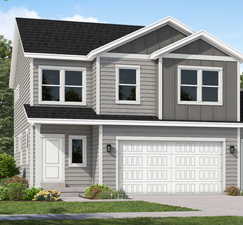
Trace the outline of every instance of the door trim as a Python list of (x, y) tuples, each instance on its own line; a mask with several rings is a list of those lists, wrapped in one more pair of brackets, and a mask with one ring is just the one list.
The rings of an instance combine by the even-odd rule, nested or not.
[(62, 175), (62, 179), (58, 182), (47, 182), (50, 183), (64, 183), (65, 181), (65, 135), (63, 134), (42, 134), (40, 135), (41, 139), (41, 151), (40, 153), (42, 161), (42, 167), (41, 172), (42, 170), (41, 179), (41, 183), (43, 183), (43, 173), (44, 165), (43, 154), (44, 156), (43, 152), (44, 148), (43, 150), (43, 139), (46, 138), (51, 138), (49, 137), (57, 138), (61, 138), (61, 141), (62, 145), (61, 143), (62, 153), (62, 172), (61, 170)]
[(177, 141), (186, 142), (184, 141), (193, 142), (199, 142), (197, 141), (206, 142), (221, 142), (223, 151), (222, 154), (222, 173), (221, 171), (222, 177), (222, 187), (224, 191), (226, 187), (226, 169), (225, 171), (226, 165), (226, 138), (208, 138), (188, 137), (151, 137), (145, 136), (147, 137), (141, 136), (116, 136), (116, 190), (119, 190), (119, 145), (119, 141), (137, 141), (135, 140), (144, 141)]

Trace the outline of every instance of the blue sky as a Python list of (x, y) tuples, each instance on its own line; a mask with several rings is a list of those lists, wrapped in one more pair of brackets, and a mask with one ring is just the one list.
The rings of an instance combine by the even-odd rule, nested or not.
[(201, 1), (191, 0), (172, 0), (168, 1), (158, 0), (102, 0), (26, 0), (7, 0), (9, 1), (0, 0), (0, 34), (2, 33), (9, 38), (11, 38), (13, 16), (38, 17), (56, 19), (67, 19), (97, 21), (110, 23), (146, 25), (167, 16), (173, 16), (189, 26), (194, 30), (206, 30), (233, 47), (243, 52), (243, 0), (237, 0), (232, 1), (226, 0), (205, 0)]

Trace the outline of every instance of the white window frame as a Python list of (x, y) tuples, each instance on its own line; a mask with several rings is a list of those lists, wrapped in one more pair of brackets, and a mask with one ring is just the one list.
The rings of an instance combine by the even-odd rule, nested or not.
[[(82, 67), (68, 67), (50, 66), (39, 66), (39, 104), (43, 104), (68, 105), (86, 105), (86, 68)], [(60, 76), (60, 84), (58, 85), (43, 85), (46, 86), (59, 86), (59, 101), (43, 101), (42, 98), (42, 71), (44, 70), (59, 70)], [(65, 87), (82, 87), (82, 102), (71, 102), (65, 101)], [(78, 71), (82, 72), (82, 86), (70, 85), (65, 85), (65, 71)]]
[(25, 144), (26, 158), (26, 165), (30, 164), (29, 163), (29, 149), (30, 151), (29, 146), (29, 140), (30, 142), (29, 137), (29, 129), (26, 129), (25, 132)]
[[(117, 65), (115, 66), (116, 72), (116, 93), (115, 100), (116, 104), (140, 104), (140, 66), (128, 65)], [(122, 84), (125, 86), (135, 86), (136, 88), (136, 100), (119, 100), (119, 84), (120, 86), (119, 79), (119, 69), (131, 69), (136, 70), (136, 84)]]
[[(177, 75), (178, 81), (177, 88), (178, 104), (201, 105), (223, 105), (223, 68), (219, 67), (213, 67), (195, 66), (179, 65), (178, 68)], [(181, 83), (181, 70), (196, 70), (197, 72), (197, 84), (195, 85), (183, 85), (186, 86), (190, 86), (197, 87), (197, 101), (182, 101), (181, 98), (181, 85), (182, 87)], [(202, 101), (202, 88), (205, 87), (217, 87), (218, 89), (218, 100), (219, 101), (215, 102)], [(217, 86), (211, 85), (203, 85), (202, 82), (203, 71), (217, 71), (218, 73), (218, 84)]]
[[(86, 167), (87, 165), (87, 138), (86, 136), (74, 135), (70, 135), (69, 138), (69, 167)], [(77, 139), (82, 140), (83, 148), (82, 146), (83, 156), (83, 163), (72, 163), (72, 141), (73, 139)]]

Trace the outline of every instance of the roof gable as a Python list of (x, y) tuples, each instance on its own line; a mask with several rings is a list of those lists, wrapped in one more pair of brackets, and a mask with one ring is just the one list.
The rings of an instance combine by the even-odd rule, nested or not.
[(151, 54), (151, 59), (156, 59), (163, 55), (165, 55), (183, 47), (195, 41), (200, 39), (204, 41), (218, 49), (228, 55), (240, 61), (243, 61), (243, 55), (239, 52), (228, 46), (227, 45), (210, 34), (204, 31), (199, 31), (183, 39), (169, 45), (161, 49), (156, 51)]
[(186, 35), (169, 25), (166, 25), (152, 32), (125, 44), (119, 47), (112, 50), (111, 52), (120, 53), (125, 53), (146, 54), (150, 54), (155, 51), (183, 38), (187, 36)]
[(229, 55), (217, 48), (212, 45), (201, 39), (197, 39), (199, 40), (194, 41), (191, 43), (172, 52), (172, 53), (187, 54), (202, 55), (206, 55), (223, 56), (229, 56)]

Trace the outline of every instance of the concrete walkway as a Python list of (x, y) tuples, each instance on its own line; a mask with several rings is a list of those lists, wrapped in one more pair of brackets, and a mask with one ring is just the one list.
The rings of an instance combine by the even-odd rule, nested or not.
[[(40, 220), (44, 219), (53, 220), (78, 220), (96, 218), (96, 219), (115, 218), (125, 218), (148, 217), (180, 217), (215, 216), (243, 216), (243, 197), (240, 196), (234, 197), (224, 195), (206, 196), (203, 195), (199, 196), (174, 196), (134, 196), (132, 200), (142, 200), (150, 202), (154, 202), (164, 204), (173, 205), (191, 208), (195, 209), (199, 209), (200, 211), (169, 212), (145, 212), (123, 213), (100, 213), (66, 214), (52, 214), (42, 215), (38, 214), (14, 215), (0, 215), (0, 220)], [(65, 198), (66, 201), (80, 201), (83, 199), (77, 198)]]

